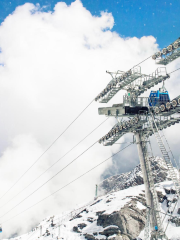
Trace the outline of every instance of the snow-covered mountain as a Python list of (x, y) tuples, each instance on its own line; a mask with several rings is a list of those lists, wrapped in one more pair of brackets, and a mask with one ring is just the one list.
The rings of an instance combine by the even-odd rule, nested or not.
[[(140, 164), (134, 168), (132, 171), (125, 173), (124, 173), (110, 177), (105, 180), (100, 184), (99, 183), (98, 189), (101, 195), (101, 192), (105, 193), (114, 192), (121, 190), (126, 189), (130, 187), (139, 185), (143, 184), (143, 178), (141, 170)], [(162, 158), (158, 157), (154, 158), (151, 158), (151, 164), (153, 172), (155, 184), (156, 183), (162, 182), (166, 180), (170, 180), (169, 176), (168, 175), (168, 171), (165, 163)]]
[[(106, 180), (106, 185), (102, 184), (104, 186), (104, 190), (110, 190), (110, 193), (98, 197), (80, 208), (62, 215), (52, 216), (45, 219), (32, 231), (19, 237), (11, 238), (13, 240), (37, 240), (38, 238), (41, 240), (45, 239), (84, 240), (86, 239), (91, 240), (109, 239), (114, 240), (132, 240), (138, 237), (143, 238), (146, 215), (146, 204), (144, 190), (144, 185), (142, 184), (140, 167), (138, 165), (132, 172), (116, 176)], [(167, 171), (162, 160), (160, 158), (156, 158), (154, 162), (154, 166), (157, 173), (157, 179), (156, 188), (160, 205), (160, 209), (164, 214), (167, 210), (167, 207), (174, 197), (175, 191), (172, 182), (167, 180), (168, 176)], [(175, 212), (176, 218), (170, 219), (167, 215), (163, 223), (165, 228), (168, 225), (166, 233), (169, 239), (174, 240), (180, 240), (180, 203), (176, 204), (176, 199), (172, 202), (171, 209), (176, 205), (176, 208)], [(114, 179), (115, 185), (113, 185), (110, 179)], [(115, 178), (120, 179), (116, 185)], [(161, 182), (158, 181), (165, 179), (167, 181)], [(123, 190), (114, 191), (119, 188)], [(165, 216), (163, 213), (162, 218)]]

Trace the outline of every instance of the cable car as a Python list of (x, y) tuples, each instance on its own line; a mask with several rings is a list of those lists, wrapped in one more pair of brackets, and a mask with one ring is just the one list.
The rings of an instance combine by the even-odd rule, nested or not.
[(166, 105), (167, 102), (170, 102), (170, 99), (168, 91), (165, 89), (164, 84), (163, 82), (163, 87), (156, 91), (151, 91), (149, 97), (148, 102), (150, 107), (151, 106), (155, 106)]
[(0, 234), (2, 231), (2, 226), (0, 224)]

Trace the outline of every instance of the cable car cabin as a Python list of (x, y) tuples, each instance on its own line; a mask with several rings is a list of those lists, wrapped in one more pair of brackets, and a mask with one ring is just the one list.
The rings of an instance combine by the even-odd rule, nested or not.
[(162, 104), (165, 104), (170, 101), (169, 95), (167, 90), (161, 91), (162, 90), (158, 90), (156, 91), (151, 91), (151, 92), (148, 99), (149, 106), (158, 106)]
[(0, 225), (0, 234), (2, 231), (2, 227)]

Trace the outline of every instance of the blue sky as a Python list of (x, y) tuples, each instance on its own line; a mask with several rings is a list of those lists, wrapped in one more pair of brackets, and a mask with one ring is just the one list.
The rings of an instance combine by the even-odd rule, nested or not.
[[(106, 0), (82, 0), (83, 5), (89, 10), (92, 14), (99, 15), (101, 11), (107, 11), (112, 13), (115, 20), (115, 25), (113, 30), (117, 32), (122, 36), (127, 37), (131, 37), (135, 36), (139, 38), (143, 36), (153, 35), (156, 39), (161, 49), (166, 46), (179, 37), (180, 23), (179, 19), (180, 5), (180, 1), (176, 0), (153, 0), (149, 1), (145, 0)], [(18, 0), (6, 1), (2, 0), (0, 3), (0, 23), (9, 14), (13, 12), (17, 5), (21, 5), (27, 2), (35, 3), (39, 3), (41, 7), (45, 5), (47, 6), (46, 11), (53, 10), (54, 6), (58, 1), (54, 0), (49, 1), (47, 0)], [(64, 0), (69, 5), (72, 1), (70, 0)]]

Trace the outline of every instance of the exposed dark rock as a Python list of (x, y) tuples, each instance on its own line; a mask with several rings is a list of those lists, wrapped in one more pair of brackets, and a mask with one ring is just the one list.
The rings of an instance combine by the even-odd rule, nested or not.
[(161, 204), (165, 199), (165, 198), (166, 194), (165, 196), (162, 192), (158, 191), (157, 192), (158, 200)]
[(175, 223), (176, 227), (179, 227), (180, 225), (180, 218), (176, 217), (173, 218), (169, 220), (173, 223)]
[[(130, 187), (143, 184), (143, 179), (140, 165), (138, 165), (135, 169), (130, 172), (126, 173), (121, 173), (123, 174), (113, 176), (106, 179), (99, 185), (99, 190), (105, 191), (105, 193), (111, 192), (115, 192), (121, 190), (126, 189)], [(167, 180), (168, 174), (168, 170), (165, 164), (163, 159), (159, 158), (152, 158), (151, 161), (151, 166), (153, 170), (153, 174), (155, 183), (158, 183)]]
[(178, 202), (176, 201), (178, 200), (177, 197), (175, 197), (172, 199), (172, 203)]
[(92, 223), (94, 220), (92, 217), (88, 217), (87, 220), (87, 221)]
[[(135, 206), (138, 200), (140, 202), (145, 206), (146, 206), (146, 201), (145, 197), (139, 196), (135, 196), (130, 198), (135, 201)], [(131, 203), (132, 205), (132, 202)]]
[(96, 238), (91, 234), (86, 234), (88, 233), (84, 234), (85, 239), (90, 240), (96, 240)]
[(164, 188), (164, 189), (166, 193), (166, 194), (170, 194), (170, 189)]
[(180, 209), (179, 207), (177, 213), (180, 214)]
[(145, 194), (140, 194), (142, 193), (138, 194), (143, 197), (145, 197)]
[(172, 189), (170, 191), (171, 194), (176, 194), (176, 190)]
[(104, 235), (107, 237), (112, 236), (110, 235), (118, 234), (119, 230), (119, 228), (114, 226), (109, 226), (111, 227), (106, 228), (104, 231), (99, 233), (99, 234)]
[(106, 214), (100, 214), (98, 217), (97, 221), (97, 225), (101, 226), (104, 228), (111, 225), (115, 225), (118, 226), (122, 234), (127, 235), (128, 238), (131, 239), (137, 237), (144, 227), (145, 225), (145, 212), (144, 210), (140, 210), (134, 206), (135, 204), (135, 202), (131, 201), (131, 206), (130, 208), (130, 204), (125, 206), (118, 212), (114, 212), (111, 214), (110, 215)]
[(78, 223), (78, 227), (81, 229), (82, 229), (88, 225), (84, 223), (80, 223), (79, 225)]
[(81, 218), (83, 216), (79, 214), (77, 214), (72, 220), (77, 218)]
[(158, 173), (159, 177), (159, 178), (164, 179), (166, 179), (167, 175), (167, 172), (159, 171), (159, 175)]
[(176, 190), (172, 189), (173, 188), (169, 189), (164, 188), (164, 189), (167, 195), (168, 194), (176, 194)]
[(81, 233), (81, 232), (77, 226), (74, 226), (73, 229), (74, 232)]

